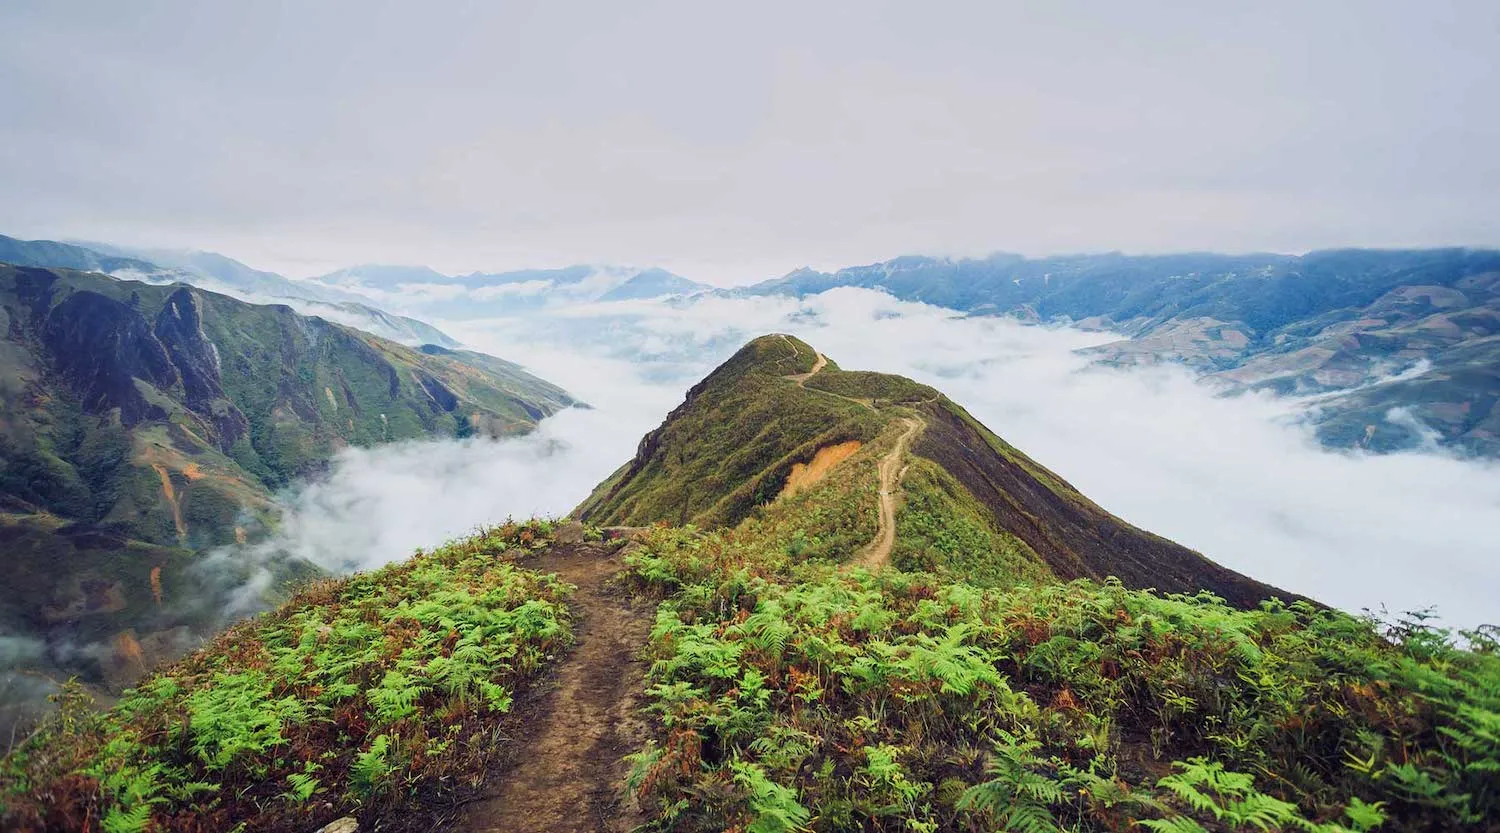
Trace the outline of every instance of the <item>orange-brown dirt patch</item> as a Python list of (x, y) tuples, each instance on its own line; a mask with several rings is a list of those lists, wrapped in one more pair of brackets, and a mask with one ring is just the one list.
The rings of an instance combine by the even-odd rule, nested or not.
[(168, 471), (165, 466), (154, 462), (151, 467), (157, 474), (161, 482), (163, 495), (172, 512), (176, 533), (180, 542), (186, 541), (187, 533), (187, 527)]
[(819, 448), (809, 463), (797, 463), (793, 465), (786, 482), (777, 498), (786, 498), (818, 482), (835, 466), (857, 453), (863, 444), (857, 439)]

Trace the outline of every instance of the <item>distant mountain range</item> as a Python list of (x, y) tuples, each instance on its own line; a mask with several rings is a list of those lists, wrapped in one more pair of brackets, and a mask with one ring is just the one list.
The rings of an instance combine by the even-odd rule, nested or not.
[(446, 275), (424, 266), (395, 266), (370, 264), (347, 268), (312, 279), (309, 283), (383, 302), (400, 303), (404, 309), (419, 310), (421, 314), (448, 319), (467, 319), (521, 314), (558, 305), (652, 299), (700, 293), (714, 288), (657, 268), (579, 265), (561, 268)]
[(785, 295), (803, 297), (840, 287), (862, 287), (972, 315), (1005, 316), (1040, 324), (1062, 323), (1122, 336), (1090, 352), (1105, 364), (1181, 363), (1233, 393), (1263, 389), (1294, 398), (1304, 406), (1324, 446), (1385, 452), (1433, 446), (1480, 457), (1500, 457), (1500, 254), (1489, 249), (1331, 250), (1300, 255), (1194, 253), (1146, 256), (1107, 254), (1029, 258), (1009, 253), (968, 260), (912, 256), (829, 272), (804, 269), (748, 287), (719, 290), (660, 269), (578, 265), (563, 268), (449, 275), (425, 266), (359, 265), (307, 280), (293, 280), (208, 252), (134, 249), (94, 243), (84, 247), (0, 237), (0, 262), (94, 270), (155, 283), (185, 282), (253, 301), (273, 301), (406, 344), (458, 345), (420, 317), (454, 321), (521, 316), (559, 307), (715, 293), (728, 296)]
[(100, 243), (80, 245), (50, 241), (25, 241), (0, 235), (0, 263), (96, 272), (154, 284), (186, 283), (254, 303), (283, 303), (304, 314), (318, 316), (411, 346), (429, 343), (456, 348), (459, 343), (430, 324), (371, 306), (366, 298), (312, 282), (291, 280), (278, 274), (256, 270), (223, 255), (192, 250), (132, 249)]
[(908, 257), (829, 273), (805, 269), (734, 292), (738, 294), (807, 296), (838, 287), (862, 287), (975, 315), (1006, 315), (1037, 323), (1060, 322), (1119, 333), (1125, 338), (1094, 351), (1109, 363), (1181, 362), (1235, 390), (1267, 389), (1308, 399), (1325, 445), (1388, 451), (1434, 443), (1481, 457), (1500, 454), (1500, 250), (1438, 249), (1434, 250), (1333, 250), (1299, 256), (1191, 254), (1157, 256), (1093, 255), (1032, 259), (1006, 253), (975, 260)]

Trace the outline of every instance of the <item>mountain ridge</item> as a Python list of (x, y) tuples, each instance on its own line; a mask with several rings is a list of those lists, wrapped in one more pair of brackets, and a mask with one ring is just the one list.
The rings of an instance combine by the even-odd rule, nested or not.
[[(982, 506), (993, 535), (1003, 536), (1058, 579), (1119, 577), (1129, 587), (1188, 593), (1209, 590), (1239, 606), (1252, 607), (1273, 596), (1291, 602), (1298, 597), (1235, 573), (1188, 549), (1122, 521), (1087, 499), (1067, 482), (999, 438), (937, 390), (895, 375), (843, 371), (836, 363), (792, 335), (777, 334), (756, 338), (689, 390), (682, 404), (642, 440), (635, 456), (573, 512), (580, 520), (607, 525), (693, 524), (707, 528), (736, 526), (782, 491), (794, 466), (809, 464), (821, 450), (849, 441), (870, 445), (908, 420), (921, 429), (902, 435), (915, 465), (932, 464), (925, 473), (942, 499)], [(895, 563), (916, 554), (898, 546)], [(965, 494), (953, 499), (954, 486)]]
[(1500, 644), (1484, 629), (1455, 636), (1415, 618), (1384, 625), (1302, 601), (1226, 599), (1206, 591), (1229, 581), (1192, 551), (1182, 592), (1132, 589), (1118, 578), (1067, 578), (1068, 558), (1050, 556), (969, 483), (988, 482), (1066, 555), (1090, 569), (1119, 564), (1150, 535), (1104, 514), (1047, 469), (1004, 443), (933, 389), (893, 375), (845, 371), (804, 343), (778, 333), (752, 341), (691, 389), (683, 402), (576, 511), (583, 522), (509, 521), (372, 572), (308, 585), (280, 609), (238, 625), (183, 661), (162, 667), (112, 710), (92, 713), (70, 688), (61, 711), (0, 762), (0, 818), (16, 830), (80, 829), (101, 819), (106, 830), (303, 829), (614, 831), (648, 825), (685, 832), (920, 829), (940, 833), (982, 829), (1224, 831), (1304, 830), (1322, 833), (1488, 829), (1500, 818), (1500, 797), (1491, 790), (1500, 744), (1488, 729), (1500, 719)]
[(0, 235), (0, 263), (99, 272), (118, 278), (138, 280), (155, 284), (185, 283), (252, 303), (280, 303), (292, 305), (304, 314), (313, 314), (412, 346), (431, 342), (452, 348), (459, 343), (427, 322), (394, 314), (370, 305), (364, 297), (303, 281), (295, 281), (275, 273), (258, 270), (218, 253), (196, 250), (139, 249), (95, 242), (62, 243), (51, 241), (24, 241)]
[(1322, 397), (1312, 414), (1320, 440), (1330, 447), (1394, 451), (1421, 445), (1426, 439), (1404, 421), (1387, 418), (1393, 408), (1402, 409), (1434, 430), (1448, 449), (1461, 454), (1500, 457), (1500, 356), (1492, 337), (1500, 333), (1500, 250), (1450, 248), (1413, 250), (1335, 249), (1299, 255), (1250, 254), (1074, 255), (1035, 259), (1002, 253), (980, 259), (944, 259), (910, 256), (829, 273), (805, 269), (729, 293), (807, 295), (843, 286), (879, 289), (900, 299), (933, 304), (977, 315), (1005, 315), (1036, 323), (1059, 322), (1122, 334), (1123, 340), (1090, 351), (1099, 361), (1115, 364), (1180, 362), (1236, 391), (1268, 389), (1284, 395)]

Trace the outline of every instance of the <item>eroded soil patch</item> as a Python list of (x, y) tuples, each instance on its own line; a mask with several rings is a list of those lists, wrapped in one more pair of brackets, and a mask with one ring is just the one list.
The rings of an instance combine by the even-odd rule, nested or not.
[(820, 448), (809, 463), (795, 463), (777, 499), (786, 498), (818, 482), (833, 468), (858, 452), (863, 444), (856, 439)]

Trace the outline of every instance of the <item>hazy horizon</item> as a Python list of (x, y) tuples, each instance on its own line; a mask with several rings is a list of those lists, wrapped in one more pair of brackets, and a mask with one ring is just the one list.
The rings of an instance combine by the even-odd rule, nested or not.
[(0, 57), (1, 231), (26, 238), (98, 238), (132, 246), (198, 247), (297, 278), (361, 263), (422, 263), (449, 274), (579, 263), (653, 265), (718, 286), (776, 277), (804, 265), (823, 270), (910, 254), (1228, 251), (1297, 252), (1331, 247), (1499, 246), (1500, 114), (1480, 105), (1500, 83), (1493, 47), (1500, 6), (1473, 1), (1426, 8), (1398, 2), (1263, 5), (1235, 10), (1166, 2), (1121, 7), (954, 3), (933, 9), (888, 4), (768, 5), (724, 11), (687, 3), (528, 9), (450, 4), (373, 8), (350, 1), (306, 7), (222, 7), (178, 2), (53, 4), (20, 0), (0, 10), (10, 46)]
[[(825, 265), (800, 264), (774, 274), (755, 276), (732, 282), (716, 282), (713, 275), (677, 274), (682, 277), (721, 288), (748, 286), (761, 281), (777, 279), (804, 268), (832, 273), (842, 269), (875, 265), (904, 257), (923, 257), (946, 260), (982, 259), (999, 256), (1012, 255), (1032, 260), (1119, 255), (1129, 257), (1145, 257), (1199, 254), (1238, 257), (1263, 255), (1270, 256), (1301, 257), (1311, 253), (1347, 249), (1390, 251), (1413, 249), (1443, 249), (1498, 250), (1500, 245), (1456, 244), (1407, 247), (1397, 246), (1319, 246), (1293, 251), (1247, 250), (1215, 250), (1197, 247), (1151, 251), (1109, 250), (1065, 250), (1035, 253), (1003, 249), (994, 249), (977, 253), (957, 254), (916, 251), (901, 251), (872, 260)], [(206, 253), (227, 257), (253, 269), (277, 274), (295, 280), (307, 280), (324, 276), (343, 270), (371, 266), (407, 268), (431, 268), (447, 277), (460, 277), (472, 274), (502, 274), (514, 272), (556, 270), (579, 266), (630, 269), (666, 268), (655, 263), (558, 262), (513, 264), (501, 268), (441, 269), (428, 262), (384, 262), (364, 260), (340, 264), (329, 269), (301, 274), (281, 270), (240, 257), (232, 252), (218, 251), (190, 245), (133, 245), (83, 236), (39, 236), (27, 241), (52, 241), (86, 248), (104, 246), (112, 248)], [(17, 237), (1, 228), (0, 235)]]

